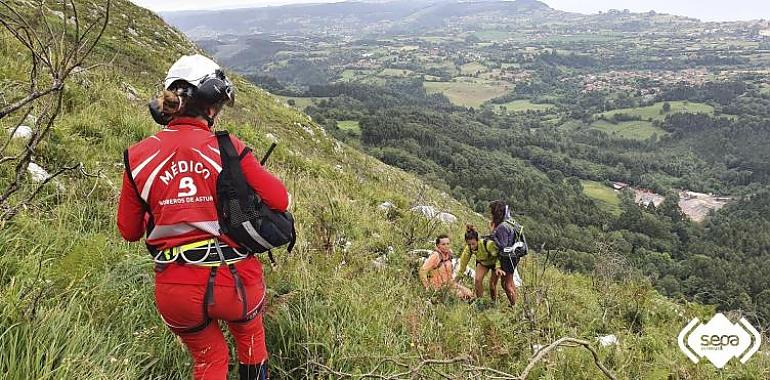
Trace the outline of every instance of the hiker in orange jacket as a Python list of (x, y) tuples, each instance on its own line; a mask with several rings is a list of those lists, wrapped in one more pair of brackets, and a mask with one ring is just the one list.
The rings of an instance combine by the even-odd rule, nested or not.
[(473, 292), (469, 289), (453, 281), (453, 266), (452, 262), (453, 256), (448, 235), (442, 234), (436, 240), (436, 247), (420, 268), (419, 275), (421, 282), (426, 289), (440, 290), (446, 288), (450, 290), (460, 298), (464, 300), (469, 300), (473, 298)]

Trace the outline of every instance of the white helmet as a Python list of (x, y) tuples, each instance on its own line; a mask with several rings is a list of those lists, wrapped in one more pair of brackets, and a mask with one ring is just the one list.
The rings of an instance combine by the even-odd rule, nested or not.
[(168, 90), (177, 80), (182, 80), (192, 85), (197, 88), (209, 77), (216, 77), (216, 73), (221, 70), (220, 66), (210, 59), (199, 54), (183, 56), (176, 61), (169, 69), (168, 73), (164, 81), (164, 87)]
[(231, 83), (226, 77), (221, 67), (212, 60), (199, 54), (180, 57), (170, 68), (164, 81), (164, 85), (167, 90), (172, 88), (174, 84), (179, 81), (183, 81), (193, 86), (196, 90), (190, 95), (202, 98), (205, 101), (212, 104), (225, 100), (231, 105), (234, 101), (235, 94), (234, 88)]
[[(221, 67), (212, 60), (199, 54), (182, 56), (171, 66), (164, 81), (164, 88), (197, 100), (204, 104), (218, 104), (223, 101), (228, 105), (232, 106), (235, 99), (235, 88), (225, 75)], [(170, 121), (170, 117), (162, 113), (160, 105), (155, 101), (149, 104), (151, 114), (158, 124), (165, 125)], [(210, 119), (209, 124), (214, 123)]]

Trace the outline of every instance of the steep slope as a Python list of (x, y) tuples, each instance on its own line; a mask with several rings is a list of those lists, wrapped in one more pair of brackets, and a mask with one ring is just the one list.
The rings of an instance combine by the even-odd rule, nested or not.
[[(404, 369), (387, 358), (415, 366), (424, 358), (444, 359), (470, 355), (439, 369), (453, 377), (472, 376), (470, 364), (516, 373), (523, 370), (534, 348), (566, 335), (590, 340), (607, 367), (622, 378), (767, 378), (768, 359), (760, 354), (746, 366), (732, 364), (719, 373), (708, 364), (693, 365), (676, 348), (676, 335), (691, 317), (709, 318), (712, 311), (696, 305), (678, 305), (659, 296), (644, 280), (626, 278), (624, 268), (612, 264), (613, 253), (606, 251), (604, 270), (593, 277), (565, 274), (549, 266), (546, 252), (526, 259), (521, 270), (526, 283), (515, 310), (497, 304), (483, 310), (420, 290), (410, 249), (431, 247), (429, 238), (443, 231), (459, 238), (463, 226), (430, 223), (408, 210), (413, 205), (430, 204), (456, 215), (460, 221), (484, 226), (484, 219), (417, 178), (383, 164), (332, 139), (306, 116), (285, 106), (260, 89), (237, 77), (238, 96), (236, 108), (226, 110), (219, 126), (235, 132), (259, 153), (274, 139), (280, 144), (267, 167), (285, 180), (293, 196), (300, 242), (293, 256), (279, 255), (280, 267), (268, 271), (267, 282), (271, 290), (266, 325), (273, 378), (339, 378), (337, 371), (354, 374), (371, 371), (398, 372)], [(9, 379), (189, 379), (189, 359), (183, 348), (165, 328), (153, 308), (151, 263), (141, 244), (122, 243), (114, 225), (116, 196), (122, 173), (121, 152), (129, 145), (157, 130), (146, 111), (146, 102), (158, 89), (165, 70), (179, 54), (197, 52), (197, 48), (151, 13), (124, 1), (115, 1), (108, 31), (87, 65), (66, 85), (63, 114), (35, 162), (50, 171), (69, 162), (83, 162), (87, 171), (99, 177), (67, 176), (48, 186), (37, 204), (0, 229), (0, 374)], [(574, 348), (564, 348), (536, 367), (531, 376), (567, 379), (601, 377), (599, 370), (585, 364), (591, 354)], [(0, 35), (0, 82), (6, 99), (12, 99), (22, 91), (29, 63), (5, 30)], [(619, 343), (603, 347), (596, 343), (597, 336), (616, 334)], [(378, 206), (387, 200), (397, 206), (384, 213)], [(20, 11), (33, 12), (27, 2), (13, 3)], [(0, 127), (9, 128), (16, 118), (0, 119)], [(0, 186), (10, 181), (4, 164)], [(442, 375), (426, 370), (423, 377), (436, 378)]]

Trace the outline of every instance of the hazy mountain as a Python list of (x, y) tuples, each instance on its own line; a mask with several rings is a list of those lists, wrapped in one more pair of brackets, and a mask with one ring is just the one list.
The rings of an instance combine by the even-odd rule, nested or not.
[(208, 37), (225, 34), (242, 34), (264, 33), (319, 34), (330, 35), (363, 34), (430, 30), (450, 25), (456, 27), (481, 25), (487, 23), (509, 23), (539, 19), (549, 16), (567, 14), (552, 9), (542, 2), (534, 0), (502, 1), (498, 0), (482, 1), (396, 0), (388, 2), (368, 2), (354, 1), (326, 4), (311, 4), (212, 11), (186, 11), (160, 13), (166, 21), (178, 27), (194, 38)]

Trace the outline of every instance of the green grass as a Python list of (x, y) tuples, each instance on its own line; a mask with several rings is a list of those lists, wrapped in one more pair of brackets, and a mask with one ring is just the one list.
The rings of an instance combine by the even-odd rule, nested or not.
[(517, 100), (502, 104), (495, 104), (495, 107), (505, 107), (506, 110), (510, 112), (539, 111), (547, 111), (551, 110), (556, 107), (551, 104), (541, 104), (533, 103), (528, 100)]
[(283, 103), (288, 104), (289, 100), (294, 100), (294, 105), (297, 109), (302, 110), (308, 106), (316, 103), (321, 100), (325, 99), (329, 99), (329, 97), (295, 97), (279, 96), (275, 96), (280, 99)]
[(472, 75), (478, 72), (482, 73), (488, 70), (486, 66), (478, 62), (473, 62), (462, 65), (460, 69), (461, 73), (461, 75)]
[(447, 60), (448, 61), (434, 62), (428, 63), (424, 65), (426, 69), (427, 68), (436, 68), (445, 70), (451, 74), (457, 75), (459, 72), (454, 63), (454, 62)]
[(398, 69), (386, 68), (381, 71), (378, 75), (380, 76), (387, 77), (393, 77), (404, 78), (409, 77), (414, 75), (414, 72), (412, 70)]
[(358, 75), (357, 70), (345, 69), (340, 75), (342, 80), (346, 81), (350, 81), (357, 77)]
[(615, 215), (619, 215), (621, 211), (619, 207), (620, 203), (617, 193), (611, 188), (599, 182), (587, 180), (580, 180), (583, 187), (583, 193), (597, 201), (599, 207)]
[(361, 131), (360, 129), (359, 122), (354, 120), (344, 120), (342, 121), (338, 121), (337, 123), (337, 127), (342, 130), (351, 132), (352, 133), (356, 135), (360, 135)]
[(477, 31), (472, 34), (483, 41), (487, 41), (496, 42), (503, 41), (511, 37), (511, 33), (506, 31), (494, 30), (487, 30), (483, 31)]
[(428, 93), (442, 93), (447, 96), (452, 103), (463, 106), (472, 107), (478, 107), (485, 102), (489, 100), (507, 93), (510, 87), (509, 85), (493, 84), (495, 82), (481, 83), (457, 82), (424, 82), (423, 84)]
[(597, 120), (591, 124), (591, 127), (605, 132), (611, 135), (630, 139), (645, 140), (649, 138), (654, 134), (660, 137), (667, 134), (667, 132), (659, 128), (653, 126), (651, 122), (645, 121), (632, 121), (613, 123), (602, 120)]
[(601, 114), (599, 114), (610, 120), (614, 114), (621, 113), (639, 117), (643, 120), (647, 120), (651, 119), (656, 120), (663, 120), (667, 114), (683, 112), (696, 113), (704, 113), (713, 114), (714, 108), (708, 104), (702, 103), (683, 101), (670, 101), (671, 110), (667, 113), (662, 112), (664, 102), (658, 102), (650, 106), (642, 107), (619, 109), (605, 112)]
[(349, 82), (372, 83), (372, 81), (377, 81), (378, 83), (384, 79), (377, 77), (379, 71), (375, 70), (359, 70), (345, 69), (340, 75), (340, 81), (345, 82)]

